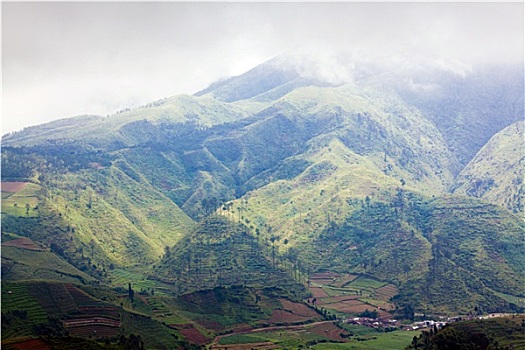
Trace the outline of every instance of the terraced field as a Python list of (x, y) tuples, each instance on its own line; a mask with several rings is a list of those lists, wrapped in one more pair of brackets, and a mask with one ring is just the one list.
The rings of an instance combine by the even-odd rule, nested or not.
[(13, 337), (28, 336), (32, 335), (31, 326), (47, 322), (47, 312), (40, 304), (32, 294), (30, 290), (26, 284), (12, 283), (3, 282), (1, 291), (2, 299), (2, 338), (5, 339)]
[(395, 306), (390, 300), (398, 292), (395, 286), (386, 282), (373, 279), (368, 277), (344, 274), (343, 275), (330, 272), (314, 274), (310, 278), (309, 289), (314, 297), (306, 301), (312, 303), (315, 301), (315, 305), (344, 314), (353, 315), (361, 313), (365, 311), (377, 311), (379, 318), (391, 318), (389, 311), (393, 310)]

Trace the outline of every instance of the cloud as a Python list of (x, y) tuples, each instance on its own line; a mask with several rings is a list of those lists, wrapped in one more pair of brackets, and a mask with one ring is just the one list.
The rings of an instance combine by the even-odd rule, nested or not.
[(164, 97), (182, 93), (193, 93), (222, 77), (239, 74), (273, 57), (298, 48), (306, 48), (310, 53), (322, 58), (318, 71), (335, 81), (351, 79), (352, 71), (339, 69), (331, 52), (350, 51), (353, 56), (395, 64), (418, 57), (431, 57), (438, 62), (457, 62), (454, 67), (484, 62), (523, 61), (523, 3), (224, 3), (81, 3), (75, 2), (7, 3), (2, 4), (3, 35), (3, 131), (7, 132), (26, 126), (64, 117), (88, 113), (106, 115), (123, 108), (136, 106)]

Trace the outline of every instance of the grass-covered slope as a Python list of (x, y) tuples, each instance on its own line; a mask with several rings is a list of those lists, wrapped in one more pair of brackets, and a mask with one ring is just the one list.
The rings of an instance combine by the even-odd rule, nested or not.
[(2, 232), (2, 280), (50, 280), (77, 283), (89, 283), (94, 281), (94, 278), (79, 270), (66, 261), (48, 248), (38, 244), (24, 237)]
[[(3, 191), (18, 207), (11, 206), (7, 201), (2, 207), (2, 231), (14, 233), (31, 239), (50, 248), (78, 268), (101, 277), (109, 274), (111, 269), (123, 266), (127, 267), (151, 263), (161, 257), (165, 246), (174, 244), (191, 225), (193, 221), (170, 200), (139, 175), (135, 176), (132, 168), (123, 159), (114, 159), (115, 166), (109, 161), (101, 161), (105, 156), (96, 157), (97, 152), (91, 157), (76, 156), (63, 157), (71, 151), (58, 146), (47, 148), (45, 153), (38, 155), (45, 159), (43, 165), (33, 168), (38, 185), (30, 183), (14, 195)], [(28, 159), (22, 149), (5, 149), (2, 155), (8, 165), (15, 159)], [(34, 187), (39, 190), (31, 192), (33, 197), (21, 197), (17, 195)], [(38, 205), (27, 203), (29, 207), (24, 206), (22, 200), (34, 200)], [(23, 176), (26, 172), (21, 168), (18, 175)]]
[(455, 180), (452, 189), (453, 194), (470, 196), (480, 198), (497, 205), (501, 205), (514, 212), (523, 212), (525, 208), (525, 153), (524, 122), (520, 121), (507, 127), (492, 137), (488, 143), (483, 147), (463, 170)]
[(108, 117), (94, 116), (81, 116), (60, 120), (37, 126), (29, 127), (21, 131), (6, 135), (2, 138), (3, 146), (31, 146), (46, 143), (52, 140), (59, 140), (70, 141), (79, 140), (98, 147), (111, 148), (119, 148), (125, 146), (132, 146), (152, 136), (149, 129), (145, 126), (144, 121), (149, 125), (194, 123), (201, 126), (207, 126), (230, 122), (246, 117), (247, 113), (241, 108), (206, 97), (195, 97), (184, 95), (179, 95), (154, 102), (148, 105), (131, 110), (124, 110)]
[(282, 59), (278, 57), (258, 66), (239, 76), (219, 81), (211, 85), (207, 88), (197, 93), (196, 96), (211, 96), (216, 99), (221, 101), (232, 102), (252, 98), (262, 94), (298, 79), (300, 75), (297, 69), (285, 63)]
[(246, 227), (220, 216), (211, 216), (196, 226), (193, 231), (174, 246), (168, 249), (160, 262), (155, 266), (150, 277), (172, 285), (180, 293), (202, 289), (211, 289), (218, 286), (240, 285), (261, 287), (279, 287), (287, 290), (292, 294), (298, 293), (300, 296), (304, 291), (304, 287), (277, 266), (277, 261), (269, 259), (263, 254), (256, 238), (248, 233)]
[(312, 255), (307, 257), (313, 269), (363, 273), (396, 283), (400, 289), (396, 302), (403, 307), (413, 307), (422, 311), (429, 310), (440, 312), (468, 311), (475, 307), (492, 312), (508, 309), (508, 301), (497, 292), (517, 296), (523, 296), (522, 277), (525, 272), (522, 254), (524, 248), (522, 237), (524, 227), (519, 218), (498, 207), (471, 200), (463, 200), (451, 197), (425, 200), (401, 191), (388, 203), (363, 203), (361, 208), (356, 210), (339, 226), (334, 225), (320, 234), (311, 247)]

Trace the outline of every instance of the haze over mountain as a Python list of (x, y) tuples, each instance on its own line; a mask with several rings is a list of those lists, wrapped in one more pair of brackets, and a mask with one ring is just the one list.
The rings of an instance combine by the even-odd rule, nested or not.
[[(317, 285), (311, 283), (312, 275), (356, 276), (396, 292), (384, 300), (374, 291), (364, 298), (344, 283), (323, 290), (354, 292), (366, 303), (396, 317), (414, 318), (414, 313), (449, 315), (453, 313), (519, 311), (523, 309), (523, 224), (523, 67), (519, 65), (486, 65), (465, 67), (452, 62), (421, 61), (390, 65), (341, 54), (329, 58), (331, 63), (304, 54), (279, 56), (238, 76), (219, 81), (192, 96), (178, 95), (109, 116), (80, 116), (31, 127), (2, 138), (2, 183), (27, 182), (23, 190), (3, 191), (2, 220), (3, 238), (13, 240), (25, 237), (42, 246), (48, 260), (63, 259), (48, 279), (64, 283), (61, 273), (80, 284), (95, 284), (86, 275), (109, 287), (127, 287), (125, 280), (154, 289), (180, 301), (166, 303), (179, 310), (213, 292), (221, 306), (236, 300), (250, 310), (249, 317), (237, 310), (235, 323), (229, 318), (220, 326), (245, 323), (268, 314), (256, 303), (274, 298), (309, 299)], [(35, 270), (24, 254), (8, 251), (9, 270), (3, 275), (10, 280), (25, 279)], [(184, 315), (214, 335), (216, 324), (202, 322), (202, 316)], [(327, 305), (331, 312), (351, 315), (348, 309)], [(230, 288), (243, 289), (230, 300)]]

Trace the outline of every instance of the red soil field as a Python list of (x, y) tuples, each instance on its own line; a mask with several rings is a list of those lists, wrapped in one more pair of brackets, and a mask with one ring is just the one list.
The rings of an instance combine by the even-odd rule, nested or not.
[(16, 349), (21, 350), (52, 350), (53, 348), (42, 339), (38, 338), (40, 339), (34, 339), (26, 340), (21, 342), (10, 344), (10, 345)]
[(282, 305), (284, 310), (292, 312), (294, 314), (301, 316), (312, 318), (318, 317), (319, 316), (316, 312), (305, 305), (301, 303), (298, 303), (294, 302), (284, 299), (279, 299), (279, 300)]
[(65, 284), (65, 286), (67, 290), (79, 306), (84, 305), (89, 305), (98, 304), (98, 302), (89, 295), (72, 284), (68, 283), (69, 284)]
[(312, 318), (310, 317), (297, 315), (285, 310), (273, 310), (271, 317), (267, 320), (271, 323), (290, 323), (303, 322), (308, 320)]
[(363, 305), (367, 305), (369, 309), (371, 309), (375, 307), (365, 304), (358, 300), (354, 299), (352, 300), (348, 300), (346, 301), (329, 304), (324, 305), (325, 308), (328, 308), (340, 311), (349, 307)]
[(329, 297), (329, 296), (322, 288), (316, 287), (311, 287), (309, 288), (314, 298), (318, 298), (316, 299), (322, 298)]
[(261, 343), (236, 344), (220, 345), (212, 345), (210, 349), (215, 350), (257, 350), (278, 349), (282, 347), (278, 346), (271, 342), (263, 342)]
[(384, 300), (388, 300), (394, 296), (398, 294), (398, 289), (393, 285), (389, 284), (387, 285), (382, 287), (375, 290), (376, 296), (379, 297)]
[(196, 322), (205, 328), (214, 331), (219, 331), (224, 329), (225, 327), (221, 324), (217, 322), (212, 320), (207, 320), (200, 319), (196, 320)]
[(104, 325), (91, 325), (87, 326), (83, 326), (70, 328), (67, 328), (70, 334), (75, 336), (84, 337), (90, 337), (88, 336), (97, 337), (112, 337), (120, 334), (120, 328)]
[(347, 332), (339, 328), (332, 323), (322, 323), (324, 324), (319, 324), (307, 329), (309, 332), (337, 341), (345, 341), (345, 338), (341, 337), (341, 333), (347, 334)]
[(353, 275), (345, 274), (339, 278), (337, 282), (333, 283), (332, 285), (336, 287), (342, 287), (347, 284), (354, 280), (358, 277), (357, 275)]
[(19, 191), (25, 187), (28, 183), (26, 182), (0, 182), (0, 191), (5, 192), (13, 192), (15, 193)]
[(203, 345), (209, 342), (209, 339), (200, 333), (197, 329), (192, 326), (193, 327), (179, 330), (180, 333), (185, 337), (186, 337), (189, 342), (201, 345)]
[(240, 324), (236, 324), (232, 329), (233, 332), (237, 332), (241, 333), (243, 332), (247, 332), (253, 329), (253, 327), (246, 323), (242, 323)]
[(372, 311), (374, 310), (378, 311), (378, 315), (380, 310), (377, 310), (377, 308), (373, 306), (366, 304), (362, 304), (358, 305), (354, 305), (345, 307), (338, 308), (337, 310), (341, 312), (348, 313), (354, 313), (356, 314), (364, 312), (366, 310)]
[(31, 240), (27, 238), (19, 238), (13, 240), (2, 243), (3, 246), (12, 246), (24, 249), (36, 251), (41, 251), (45, 250), (42, 247)]

